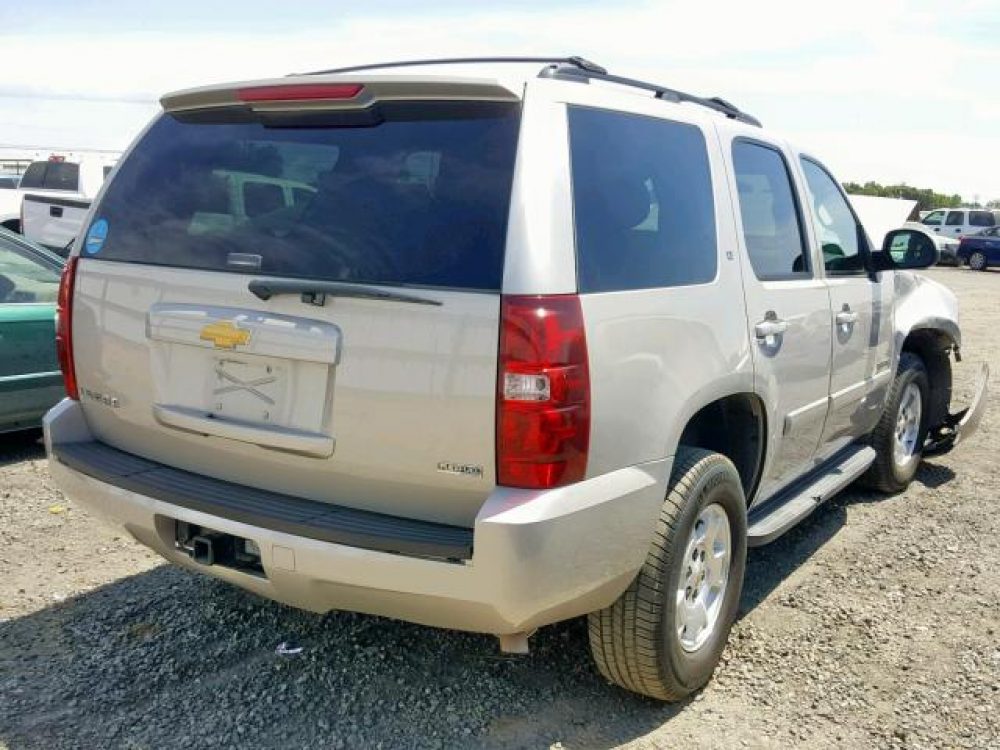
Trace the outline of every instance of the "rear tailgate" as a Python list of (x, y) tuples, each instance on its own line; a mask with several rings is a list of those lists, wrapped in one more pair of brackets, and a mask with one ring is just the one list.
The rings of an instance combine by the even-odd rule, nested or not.
[(494, 484), (494, 421), (501, 275), (519, 117), (517, 102), (377, 102), (369, 99), (363, 107), (325, 112), (313, 101), (302, 115), (286, 103), (278, 122), (260, 116), (251, 105), (161, 115), (122, 163), (95, 211), (80, 253), (74, 302), (74, 350), (82, 403), (95, 436), (115, 447), (177, 468), (285, 494), (418, 519), (469, 526)]
[(84, 223), (91, 202), (87, 200), (31, 194), (26, 194), (22, 209), (22, 234), (29, 239), (45, 246), (65, 256)]

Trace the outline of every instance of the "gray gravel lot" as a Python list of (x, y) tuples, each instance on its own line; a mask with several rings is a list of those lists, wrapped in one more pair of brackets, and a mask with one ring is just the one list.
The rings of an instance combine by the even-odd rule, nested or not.
[[(355, 614), (311, 615), (257, 598), (214, 581), (169, 567), (132, 541), (104, 527), (54, 488), (37, 435), (0, 438), (0, 749), (92, 747), (564, 747), (801, 747), (1000, 748), (1000, 460), (1000, 397), (994, 396), (981, 430), (968, 445), (924, 463), (913, 486), (904, 495), (886, 497), (852, 489), (816, 512), (810, 520), (767, 548), (751, 551), (740, 617), (713, 683), (691, 700), (675, 706), (656, 704), (605, 684), (590, 663), (584, 623), (576, 621), (544, 629), (533, 638), (529, 657), (502, 657), (493, 638), (437, 630)], [(962, 301), (965, 361), (956, 371), (956, 402), (970, 396), (977, 362), (986, 359), (1000, 376), (1000, 273), (941, 268), (927, 273), (955, 289)], [(281, 641), (304, 647), (300, 655), (275, 654)]]

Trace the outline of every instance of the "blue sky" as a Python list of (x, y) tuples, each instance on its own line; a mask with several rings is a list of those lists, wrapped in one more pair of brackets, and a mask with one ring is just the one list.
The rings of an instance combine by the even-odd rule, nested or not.
[(180, 0), (149, 5), (119, 0), (34, 0), (29, 3), (6, 3), (0, 11), (0, 44), (9, 63), (0, 82), (0, 144), (73, 148), (124, 148), (156, 110), (156, 98), (166, 90), (223, 80), (252, 78), (351, 63), (411, 57), (486, 54), (583, 54), (622, 74), (646, 77), (678, 88), (727, 98), (820, 155), (843, 180), (903, 181), (984, 200), (1000, 196), (1000, 1), (958, 0), (949, 3), (896, 0), (841, 0), (823, 7), (800, 1), (692, 2), (570, 2), (563, 0), (477, 3), (471, 0), (335, 2), (245, 0), (233, 3)]

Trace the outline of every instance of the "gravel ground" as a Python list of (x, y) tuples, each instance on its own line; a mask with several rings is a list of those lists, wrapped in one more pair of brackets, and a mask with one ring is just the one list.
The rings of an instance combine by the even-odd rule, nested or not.
[[(533, 638), (529, 657), (502, 657), (493, 638), (435, 630), (368, 616), (339, 613), (319, 617), (262, 600), (206, 578), (168, 567), (134, 542), (100, 525), (53, 487), (37, 436), (0, 439), (0, 749), (84, 747), (564, 747), (800, 747), (1000, 748), (1000, 515), (996, 506), (1000, 411), (996, 395), (978, 436), (951, 454), (926, 461), (908, 492), (891, 498), (850, 489), (779, 541), (751, 552), (741, 614), (715, 680), (686, 703), (667, 707), (604, 684), (589, 661), (584, 623), (576, 621), (544, 629)], [(956, 402), (971, 395), (976, 363), (984, 359), (1000, 374), (1000, 273), (942, 269), (927, 274), (953, 287), (962, 299), (966, 362), (956, 369)], [(295, 656), (275, 653), (281, 642), (304, 649)]]

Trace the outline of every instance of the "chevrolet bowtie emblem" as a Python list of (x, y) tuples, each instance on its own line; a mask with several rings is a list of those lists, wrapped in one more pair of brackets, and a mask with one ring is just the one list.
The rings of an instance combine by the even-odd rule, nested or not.
[(238, 328), (232, 321), (221, 321), (205, 325), (200, 332), (200, 339), (210, 341), (216, 348), (225, 349), (234, 349), (238, 346), (245, 346), (250, 340), (252, 334), (249, 330)]

